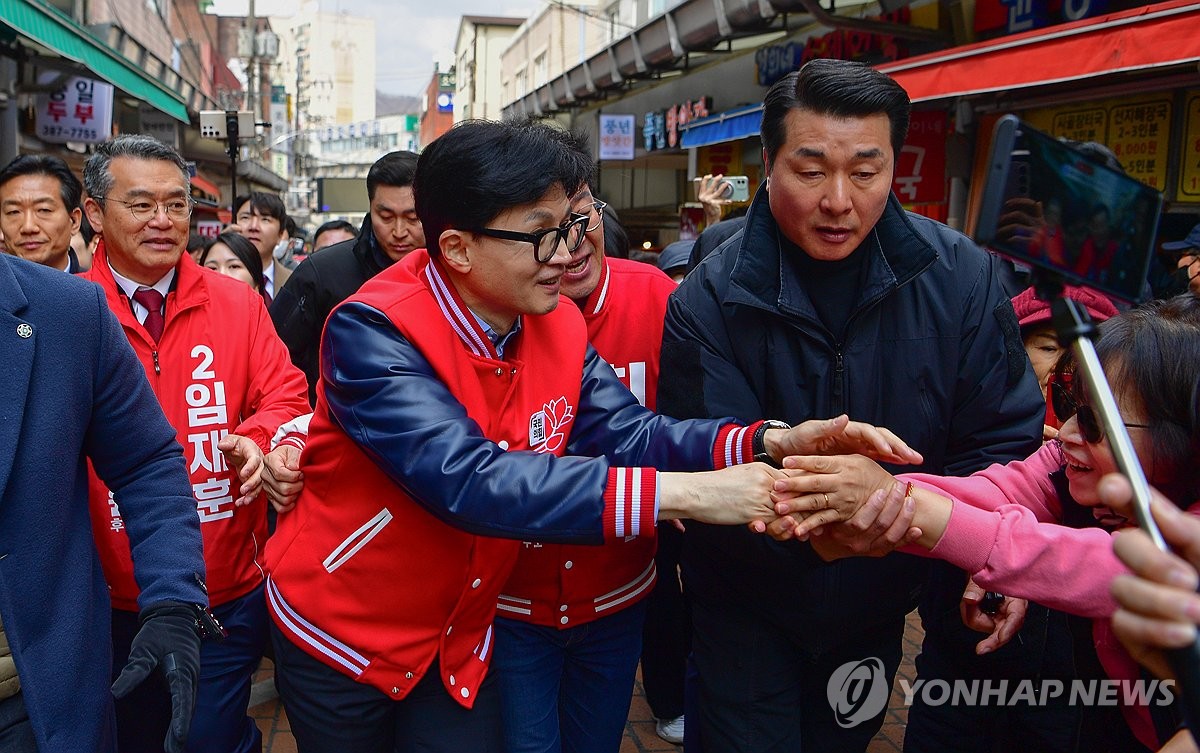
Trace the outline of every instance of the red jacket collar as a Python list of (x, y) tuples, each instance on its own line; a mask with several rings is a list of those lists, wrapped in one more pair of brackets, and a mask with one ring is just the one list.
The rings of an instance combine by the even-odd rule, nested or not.
[(607, 303), (611, 276), (611, 271), (606, 256), (600, 255), (601, 277), (596, 287), (588, 297), (582, 309), (585, 318), (591, 317), (601, 313)]
[(427, 256), (424, 250), (411, 252), (405, 260), (421, 255), (411, 261), (417, 265), (424, 263), (424, 267), (418, 271), (418, 275), (431, 292), (439, 308), (452, 328), (470, 352), (479, 357), (495, 360), (500, 360), (495, 347), (477, 318), (469, 309), (458, 293), (439, 260)]
[[(209, 299), (207, 281), (201, 269), (187, 253), (183, 253), (175, 268), (176, 274), (173, 286), (166, 300), (166, 318), (169, 322), (173, 312), (206, 304)], [(113, 276), (107, 260), (107, 251), (102, 238), (95, 252), (92, 266), (86, 276), (101, 285), (114, 311), (119, 311), (122, 306), (128, 308), (128, 300)]]

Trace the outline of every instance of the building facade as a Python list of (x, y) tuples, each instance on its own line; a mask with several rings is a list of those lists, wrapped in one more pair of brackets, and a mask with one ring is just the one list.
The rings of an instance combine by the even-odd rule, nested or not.
[(456, 87), (454, 101), (454, 122), (469, 119), (500, 119), (503, 102), (501, 87), (501, 55), (524, 20), (520, 18), (466, 15), (461, 18), (454, 49)]

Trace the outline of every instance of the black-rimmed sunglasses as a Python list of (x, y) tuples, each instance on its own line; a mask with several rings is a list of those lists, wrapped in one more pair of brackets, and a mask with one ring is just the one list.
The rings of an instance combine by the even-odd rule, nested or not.
[(546, 264), (553, 258), (560, 243), (565, 243), (568, 253), (572, 253), (579, 248), (583, 240), (589, 217), (585, 215), (572, 214), (569, 220), (563, 225), (530, 233), (499, 229), (483, 228), (473, 231), (480, 235), (506, 240), (527, 242), (533, 245), (535, 260), (541, 264)]
[[(1052, 381), (1050, 385), (1051, 405), (1055, 415), (1064, 424), (1072, 415), (1076, 416), (1081, 434), (1088, 444), (1098, 444), (1104, 440), (1106, 435), (1102, 424), (1094, 409), (1077, 395), (1069, 382)], [(1128, 428), (1149, 429), (1150, 425), (1124, 422), (1124, 426)]]

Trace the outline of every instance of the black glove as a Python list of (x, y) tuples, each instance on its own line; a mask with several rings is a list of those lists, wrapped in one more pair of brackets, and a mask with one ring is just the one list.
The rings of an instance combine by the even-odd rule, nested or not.
[(202, 607), (174, 602), (165, 602), (143, 609), (140, 618), (141, 626), (132, 641), (129, 660), (112, 687), (114, 698), (122, 698), (143, 682), (156, 667), (160, 667), (169, 687), (172, 703), (172, 719), (164, 745), (166, 753), (182, 753), (189, 732), (199, 677), (201, 634), (198, 612), (205, 612)]

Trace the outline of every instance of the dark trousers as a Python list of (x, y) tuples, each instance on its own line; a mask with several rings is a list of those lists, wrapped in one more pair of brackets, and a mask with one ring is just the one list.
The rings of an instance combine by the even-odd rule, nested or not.
[(691, 623), (679, 576), (679, 567), (683, 535), (671, 523), (661, 523), (657, 525), (658, 545), (656, 556), (657, 578), (655, 586), (647, 601), (641, 661), (643, 684), (648, 704), (655, 718), (670, 720), (684, 714), (684, 681), (688, 655), (691, 649)]
[(22, 691), (0, 702), (0, 751), (7, 753), (38, 753), (38, 749), (24, 702)]
[[(247, 716), (252, 676), (262, 658), (267, 638), (267, 614), (262, 585), (247, 594), (214, 608), (213, 613), (229, 633), (224, 641), (207, 641), (202, 645), (199, 686), (187, 746), (188, 753), (258, 753), (262, 748), (261, 733), (255, 721)], [(171, 714), (170, 694), (160, 674), (154, 673), (129, 695), (116, 703), (119, 746), (121, 753), (161, 753)], [(114, 678), (120, 673), (129, 655), (131, 643), (137, 630), (137, 613), (113, 609), (113, 636)]]
[[(905, 618), (891, 619), (873, 631), (856, 636), (852, 646), (840, 645), (815, 660), (800, 649), (805, 637), (743, 611), (693, 598), (693, 655), (699, 676), (699, 731), (703, 753), (849, 753), (863, 751), (880, 728), (887, 710), (885, 702), (873, 718), (855, 721), (851, 727), (840, 726), (829, 700), (829, 681), (841, 666), (874, 658), (889, 692), (901, 658), (901, 637)], [(695, 723), (689, 715), (688, 728)]]
[(421, 680), (404, 699), (397, 702), (375, 688), (358, 682), (314, 659), (286, 638), (272, 623), (271, 637), (276, 657), (275, 681), (300, 753), (499, 753), (501, 749), (501, 725), (499, 697), (490, 674), (479, 687), (472, 710), (460, 706), (443, 686), (436, 660)]

